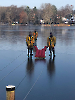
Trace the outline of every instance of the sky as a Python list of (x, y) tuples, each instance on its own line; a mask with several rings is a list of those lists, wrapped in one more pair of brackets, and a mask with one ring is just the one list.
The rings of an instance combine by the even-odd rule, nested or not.
[[(63, 7), (68, 4), (71, 5), (73, 5), (74, 7), (75, 1), (75, 0), (31, 0), (33, 1), (29, 0), (0, 0), (0, 6), (6, 6), (17, 5), (17, 7), (26, 6), (30, 6), (28, 7), (33, 8), (35, 6), (39, 9), (42, 3), (49, 3), (56, 6), (58, 10), (59, 9), (63, 6)], [(74, 9), (72, 10), (75, 10), (75, 6)], [(72, 3), (72, 1), (73, 1), (73, 2)]]

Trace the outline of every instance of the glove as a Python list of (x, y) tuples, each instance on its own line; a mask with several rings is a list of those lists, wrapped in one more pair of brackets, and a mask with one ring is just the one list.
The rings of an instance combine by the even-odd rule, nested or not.
[(49, 46), (45, 46), (47, 50), (48, 47)]
[(28, 47), (27, 41), (26, 44)]

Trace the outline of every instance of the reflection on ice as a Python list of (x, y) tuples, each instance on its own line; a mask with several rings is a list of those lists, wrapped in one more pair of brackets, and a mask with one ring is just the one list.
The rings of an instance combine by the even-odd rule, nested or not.
[(28, 58), (26, 66), (27, 71), (29, 71), (28, 75), (29, 73), (30, 77), (32, 73), (33, 73), (34, 69), (34, 63), (32, 57), (33, 56), (29, 57)]
[(47, 64), (47, 68), (48, 72), (50, 75), (51, 78), (54, 74), (55, 72), (55, 61), (54, 63), (55, 58), (51, 59), (50, 58)]

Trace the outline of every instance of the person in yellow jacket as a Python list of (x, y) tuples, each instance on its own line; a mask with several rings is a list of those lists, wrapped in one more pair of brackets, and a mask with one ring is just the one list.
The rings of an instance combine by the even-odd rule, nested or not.
[(28, 57), (29, 55), (29, 49), (30, 51), (30, 55), (33, 55), (32, 52), (35, 40), (34, 41), (34, 37), (33, 37), (31, 32), (29, 32), (29, 34), (26, 38), (26, 43), (28, 47)]
[(56, 38), (57, 37), (53, 36), (52, 32), (50, 32), (50, 36), (48, 37), (47, 38), (47, 46), (48, 46), (50, 51), (50, 55), (49, 56), (51, 55), (51, 49), (53, 51), (53, 55), (55, 58), (55, 48), (54, 48), (56, 44)]
[(38, 36), (38, 32), (36, 32), (36, 29), (33, 33), (34, 41), (35, 39), (35, 44), (34, 44), (36, 47), (36, 43)]

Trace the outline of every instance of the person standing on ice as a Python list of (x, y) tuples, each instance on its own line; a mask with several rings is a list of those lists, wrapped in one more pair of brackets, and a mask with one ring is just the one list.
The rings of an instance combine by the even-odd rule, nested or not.
[(56, 42), (56, 38), (57, 37), (53, 36), (52, 32), (50, 32), (50, 36), (48, 37), (47, 38), (47, 46), (49, 47), (50, 55), (48, 56), (51, 56), (51, 51), (53, 51), (53, 57), (55, 57), (55, 48)]
[(36, 42), (38, 37), (38, 32), (36, 30), (33, 32), (33, 36), (35, 41), (34, 45), (36, 46)]
[(28, 57), (29, 55), (29, 49), (30, 51), (30, 55), (33, 55), (32, 52), (35, 40), (34, 41), (34, 37), (33, 37), (31, 32), (29, 32), (29, 34), (26, 38), (26, 42), (28, 49)]

